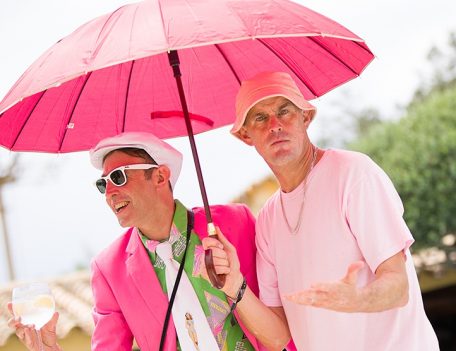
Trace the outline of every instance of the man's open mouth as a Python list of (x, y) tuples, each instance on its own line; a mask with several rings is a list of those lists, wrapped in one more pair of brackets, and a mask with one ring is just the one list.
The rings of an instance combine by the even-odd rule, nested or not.
[(123, 202), (116, 203), (114, 206), (115, 212), (118, 213), (130, 203), (126, 201), (121, 201)]

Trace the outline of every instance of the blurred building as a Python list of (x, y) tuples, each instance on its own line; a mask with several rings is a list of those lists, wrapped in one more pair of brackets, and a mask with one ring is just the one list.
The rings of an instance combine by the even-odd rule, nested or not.
[[(89, 272), (85, 271), (70, 274), (47, 281), (51, 289), (55, 299), (56, 309), (60, 314), (57, 332), (59, 343), (65, 351), (90, 351), (90, 336), (93, 330), (93, 322), (91, 314), (91, 310), (93, 303), (92, 292), (90, 286), (90, 281)], [(12, 289), (21, 282), (17, 281), (0, 287), (0, 350), (17, 351), (25, 349), (23, 345), (20, 343), (12, 329), (8, 328), (7, 322), (10, 317), (7, 308), (7, 303), (11, 301)]]
[(260, 182), (256, 183), (252, 185), (242, 194), (238, 197), (232, 200), (232, 202), (244, 203), (248, 206), (255, 216), (257, 216), (259, 211), (268, 198), (276, 191), (279, 187), (278, 183), (275, 177), (271, 175)]

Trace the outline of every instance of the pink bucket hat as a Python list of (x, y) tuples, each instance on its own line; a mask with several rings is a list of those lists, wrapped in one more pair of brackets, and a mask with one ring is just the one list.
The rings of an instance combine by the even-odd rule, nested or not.
[(90, 150), (90, 158), (92, 165), (96, 168), (101, 170), (103, 167), (103, 160), (108, 153), (115, 150), (123, 148), (137, 148), (145, 150), (157, 163), (159, 165), (164, 165), (168, 166), (171, 172), (170, 181), (173, 189), (181, 171), (182, 163), (182, 154), (171, 146), (151, 133), (141, 132), (127, 132), (115, 136), (106, 138), (100, 141), (95, 147)]
[(276, 96), (282, 96), (288, 99), (298, 107), (303, 110), (308, 110), (312, 121), (316, 113), (316, 108), (305, 99), (294, 81), (288, 73), (282, 72), (263, 72), (248, 80), (243, 81), (236, 97), (236, 119), (230, 132), (239, 138), (239, 131), (245, 121), (248, 112), (255, 104), (264, 99)]

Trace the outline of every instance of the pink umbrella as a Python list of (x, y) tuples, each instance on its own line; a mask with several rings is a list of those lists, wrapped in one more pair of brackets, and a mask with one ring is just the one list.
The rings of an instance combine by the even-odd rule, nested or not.
[[(100, 139), (126, 131), (149, 131), (162, 138), (189, 135), (208, 223), (212, 223), (193, 134), (230, 124), (234, 121), (234, 100), (241, 81), (263, 71), (284, 71), (290, 73), (307, 99), (313, 99), (358, 76), (374, 57), (363, 40), (339, 24), (309, 9), (287, 0), (147, 0), (142, 2), (126, 5), (111, 13), (94, 19), (59, 41), (43, 54), (19, 79), (0, 103), (0, 145), (15, 151), (40, 151), (58, 153), (87, 150), (96, 144)], [(181, 78), (180, 61), (183, 73)]]

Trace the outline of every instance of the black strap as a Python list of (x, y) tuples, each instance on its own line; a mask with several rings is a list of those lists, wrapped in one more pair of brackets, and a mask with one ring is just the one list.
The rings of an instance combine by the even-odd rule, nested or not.
[(164, 323), (161, 337), (159, 351), (162, 351), (164, 346), (165, 341), (170, 317), (177, 290), (181, 277), (183, 273), (188, 245), (189, 245), (190, 235), (193, 228), (194, 222), (194, 215), (192, 211), (187, 210), (187, 222), (186, 245), (183, 257), (181, 262), (173, 289), (169, 302)]

